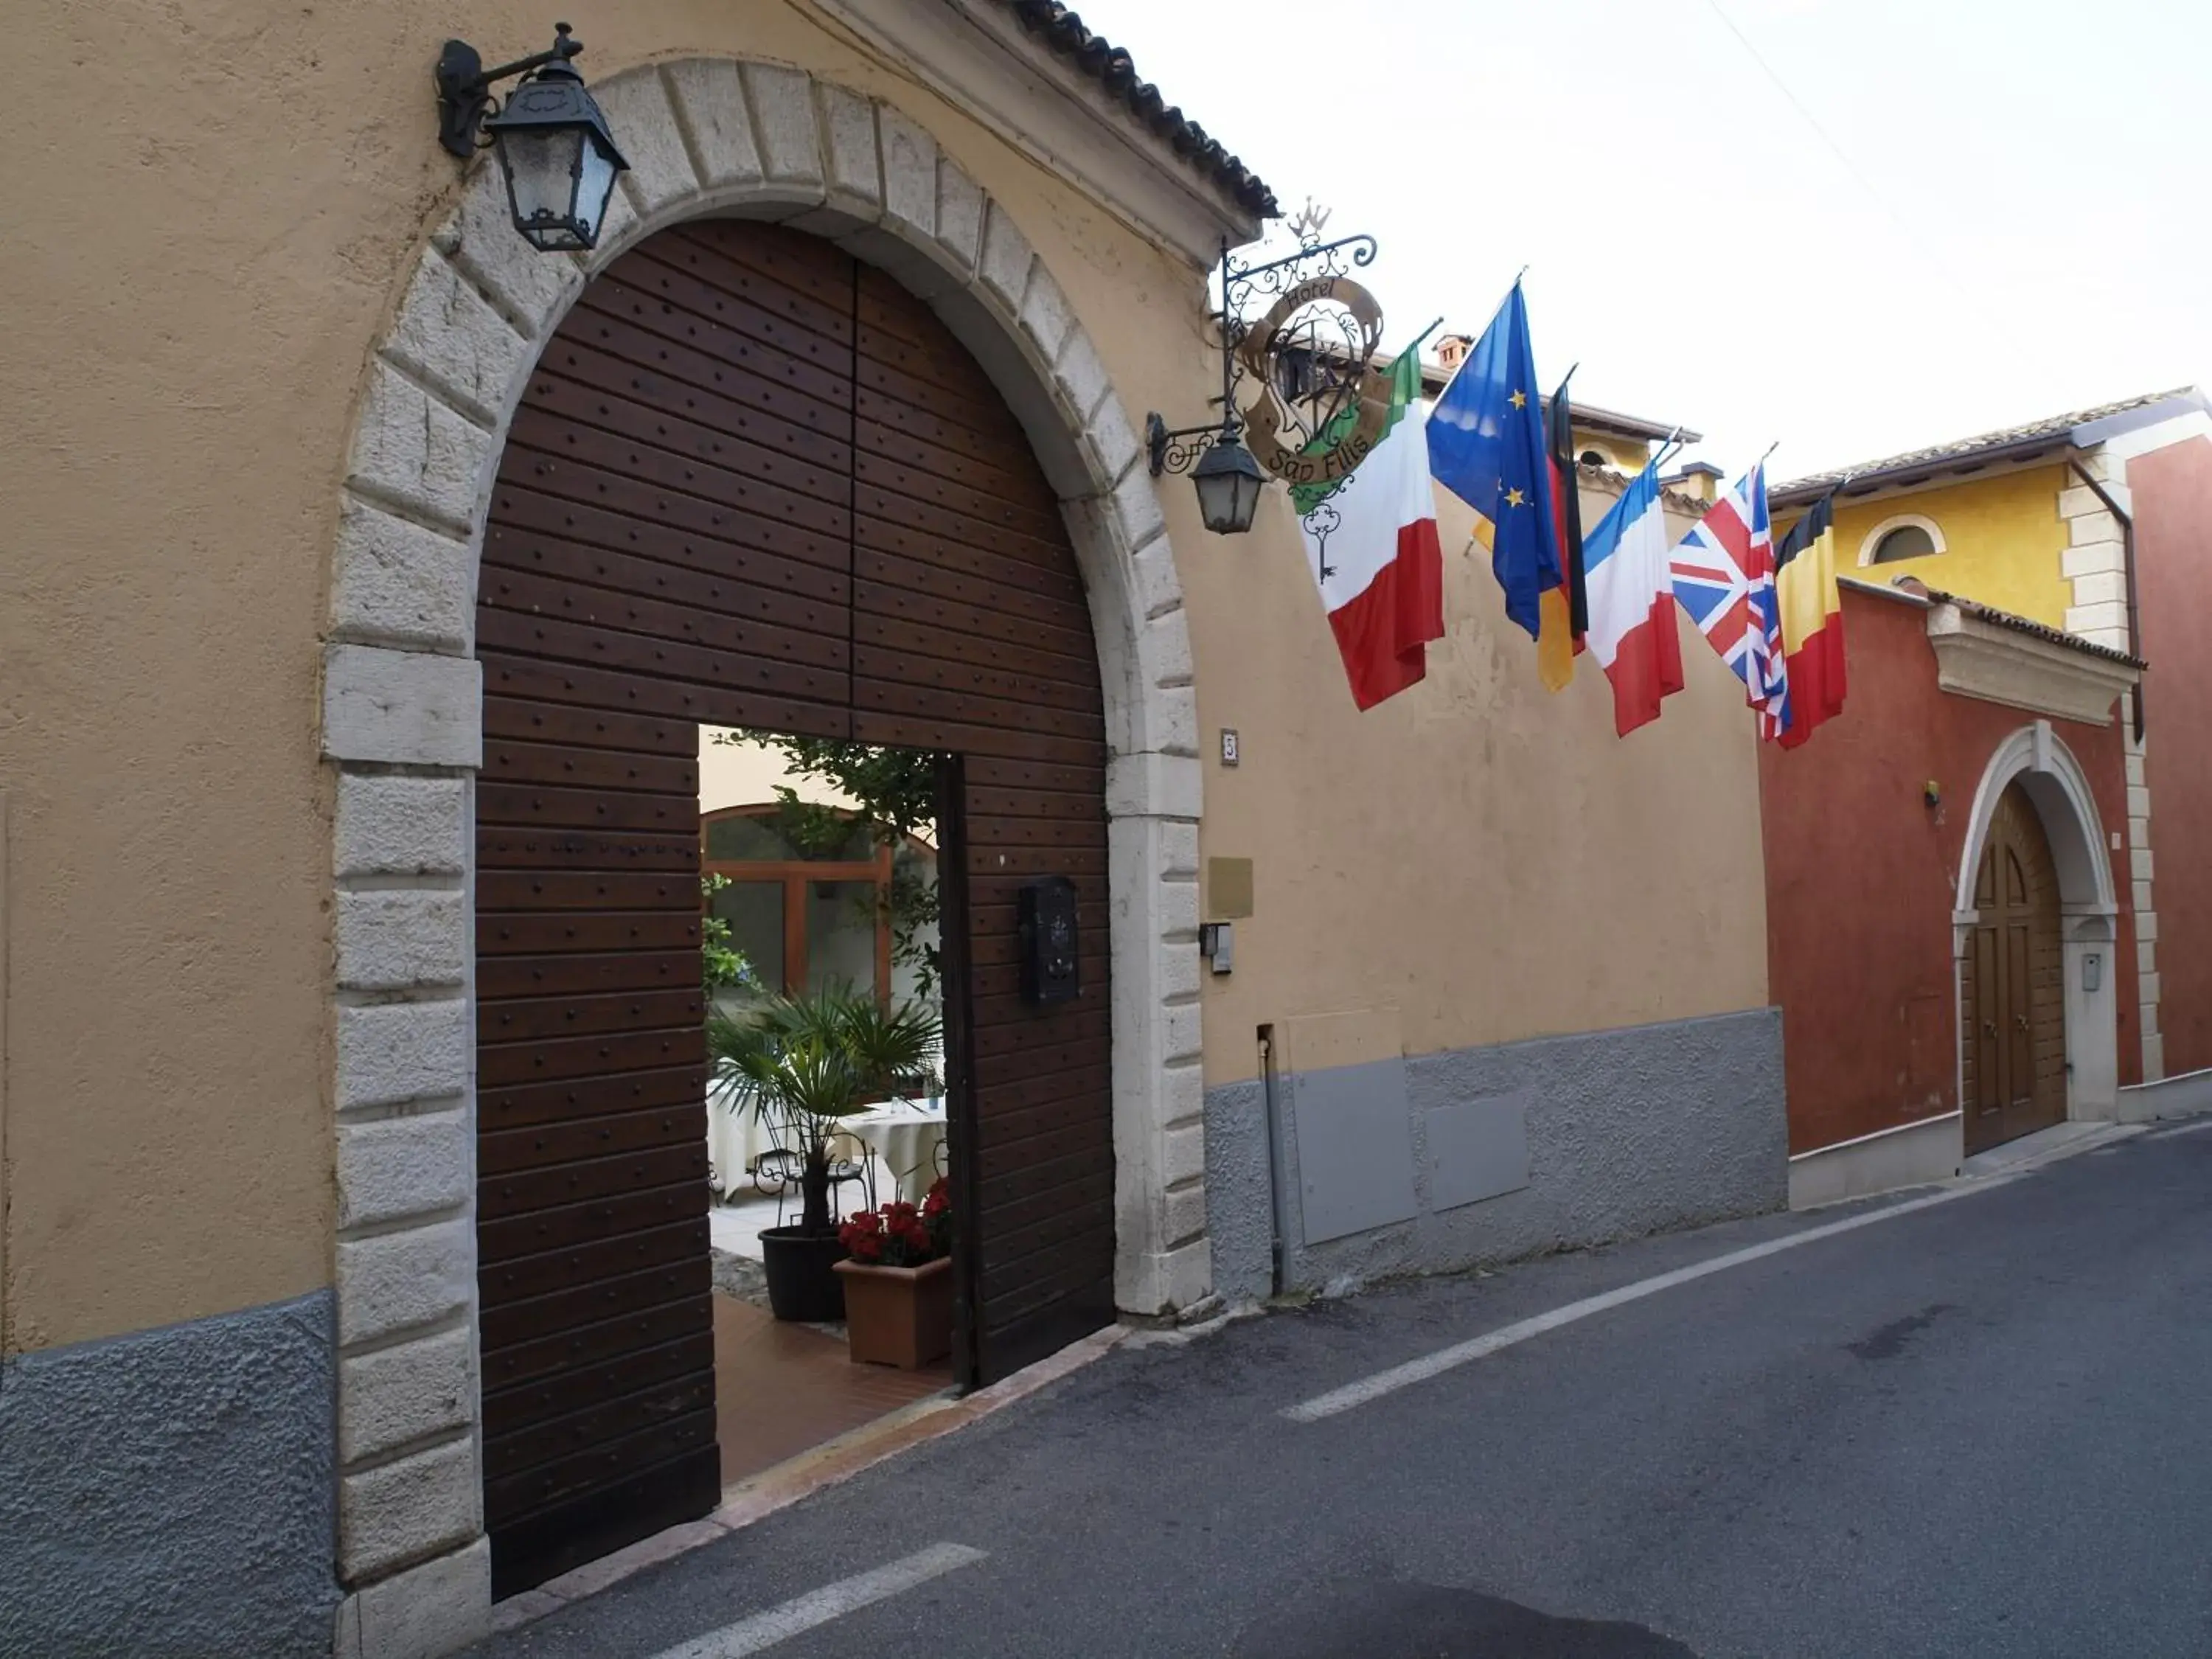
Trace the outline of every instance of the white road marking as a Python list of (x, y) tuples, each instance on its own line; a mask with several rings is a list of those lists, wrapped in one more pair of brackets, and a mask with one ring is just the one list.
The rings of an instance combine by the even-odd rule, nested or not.
[(1310, 1423), (1356, 1408), (1381, 1397), (1571, 1323), (1690, 1282), (1826, 1238), (1910, 1214), (2008, 1183), (2017, 1177), (2008, 1176), (1978, 1181), (1754, 1245), (1576, 1302), (1502, 1328), (1284, 1409), (1279, 1415), (1296, 1422)]
[(655, 1659), (744, 1659), (866, 1607), (915, 1588), (939, 1576), (984, 1559), (987, 1553), (963, 1545), (939, 1543), (871, 1571), (834, 1583), (655, 1656)]
[(2154, 1139), (2163, 1139), (2212, 1130), (2212, 1115), (2202, 1120), (2187, 1123), (2177, 1127), (2158, 1130), (2148, 1137)]

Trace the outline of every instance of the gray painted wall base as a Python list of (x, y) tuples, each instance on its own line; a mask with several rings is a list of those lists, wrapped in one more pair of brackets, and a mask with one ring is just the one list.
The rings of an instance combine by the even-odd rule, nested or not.
[(2152, 1083), (2123, 1088), (2118, 1092), (2118, 1121), (2124, 1124), (2191, 1116), (2212, 1111), (2212, 1070), (2200, 1070)]
[(1804, 1209), (1949, 1179), (1957, 1174), (1963, 1158), (1963, 1119), (1956, 1112), (1856, 1141), (1798, 1155), (1790, 1164), (1790, 1200), (1792, 1209)]
[(329, 1656), (339, 1593), (334, 1579), (333, 1298), (323, 1291), (295, 1300), (107, 1340), (31, 1353), (0, 1364), (0, 1653), (57, 1659), (125, 1654), (135, 1659), (208, 1659), (208, 1656)]
[[(1779, 1014), (1773, 1009), (1444, 1053), (1407, 1060), (1404, 1091), (1370, 1090), (1363, 1105), (1351, 1085), (1368, 1067), (1276, 1079), (1274, 1142), (1284, 1219), (1284, 1289), (1336, 1294), (1389, 1275), (1449, 1271), (1780, 1208), (1788, 1202), (1787, 1129)], [(1273, 1226), (1267, 1086), (1255, 1080), (1209, 1091), (1206, 1098), (1208, 1224), (1216, 1291), (1234, 1303), (1270, 1294)], [(1368, 1112), (1378, 1145), (1407, 1144), (1417, 1212), (1408, 1221), (1308, 1243), (1297, 1111), (1325, 1102), (1339, 1139), (1352, 1127), (1346, 1115)], [(1468, 1192), (1494, 1192), (1525, 1176), (1526, 1186), (1447, 1208)]]

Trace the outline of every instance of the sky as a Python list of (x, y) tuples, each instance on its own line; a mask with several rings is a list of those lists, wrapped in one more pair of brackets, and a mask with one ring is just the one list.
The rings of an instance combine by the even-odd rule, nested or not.
[(1778, 440), (1770, 476), (1779, 480), (2151, 391), (2212, 380), (2212, 155), (2203, 90), (2212, 67), (2212, 3), (2175, 0), (1080, 0), (1085, 23), (1131, 52), (1139, 73), (1267, 179), (1287, 211), (1311, 198), (1333, 210), (1328, 234), (1372, 233), (1382, 253), (1363, 276), (1384, 305), (1389, 350), (1442, 313), (1453, 331), (1478, 334), (1522, 265), (1540, 376), (1548, 383), (1576, 362), (1578, 398), (1702, 432), (1691, 454), (1734, 475)]

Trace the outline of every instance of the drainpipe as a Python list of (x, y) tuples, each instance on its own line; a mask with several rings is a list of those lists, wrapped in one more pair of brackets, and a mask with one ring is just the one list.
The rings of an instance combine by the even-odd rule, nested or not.
[[(2141, 659), (2139, 618), (2134, 531), (2131, 516), (2119, 506), (2106, 488), (2087, 472), (2078, 459), (2069, 459), (2071, 469), (2121, 525), (2123, 535), (2124, 592), (2130, 656)], [(2140, 674), (2131, 690), (2132, 723), (2136, 744), (2141, 747), (2146, 727), (2143, 684)]]
[(1273, 1031), (1272, 1024), (1261, 1026), (1258, 1030), (1259, 1054), (1262, 1084), (1267, 1173), (1271, 1202), (1271, 1297), (1280, 1297), (1284, 1289), (1284, 1225), (1281, 1173), (1277, 1121), (1277, 1094)]

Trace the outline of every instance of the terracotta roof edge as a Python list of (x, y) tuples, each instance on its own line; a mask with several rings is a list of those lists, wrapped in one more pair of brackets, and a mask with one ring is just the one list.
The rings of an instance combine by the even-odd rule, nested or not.
[(1281, 210), (1273, 190), (1223, 144), (1166, 100), (1157, 87), (1140, 78), (1129, 52), (1088, 29), (1079, 14), (1055, 0), (996, 0), (998, 3), (1052, 52), (1094, 82), (1157, 142), (1208, 180), (1228, 201), (1260, 219), (1280, 217)]
[(1994, 626), (2092, 656), (2143, 671), (2148, 667), (2146, 661), (2117, 647), (2109, 647), (2021, 616), (1947, 591), (1929, 587), (1924, 590), (1931, 603), (1953, 605), (1963, 614)]

